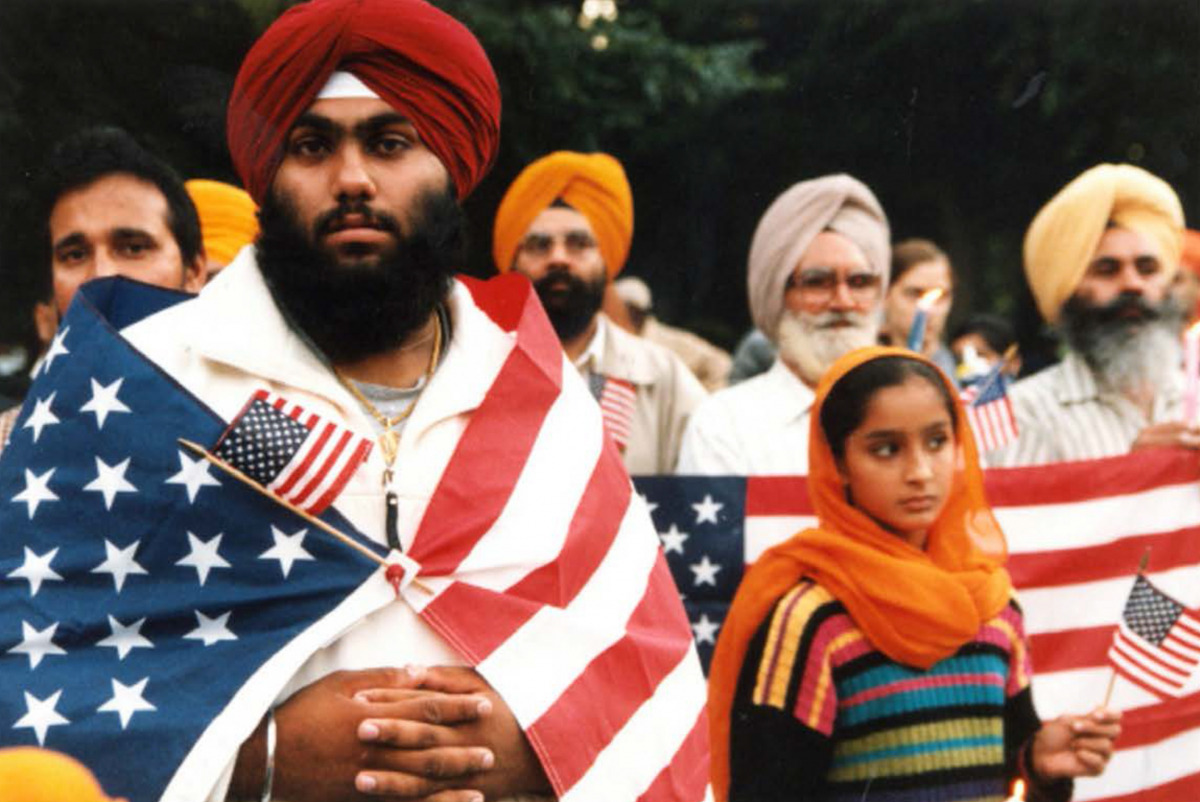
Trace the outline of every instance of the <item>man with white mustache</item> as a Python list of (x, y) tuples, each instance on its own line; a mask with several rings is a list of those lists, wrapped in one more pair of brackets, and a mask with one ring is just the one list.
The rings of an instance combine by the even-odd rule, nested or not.
[(844, 353), (876, 342), (890, 259), (888, 221), (878, 201), (864, 183), (840, 173), (802, 182), (790, 187), (772, 203), (757, 226), (749, 254), (748, 295), (753, 322), (780, 348), (775, 362), (767, 372), (710, 396), (693, 414), (683, 440), (677, 474), (803, 474), (807, 472), (809, 419), (815, 386), (826, 369)]

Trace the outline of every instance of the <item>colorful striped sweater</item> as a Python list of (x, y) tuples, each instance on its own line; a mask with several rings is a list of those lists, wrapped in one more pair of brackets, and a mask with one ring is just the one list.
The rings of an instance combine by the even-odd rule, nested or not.
[(1007, 797), (1013, 779), (1022, 775), (1032, 787), (1028, 800), (1066, 800), (1072, 785), (1066, 780), (1047, 785), (1031, 781), (1024, 770), (1023, 747), (1040, 725), (1030, 697), (1030, 662), (1020, 609), (1013, 602), (955, 654), (924, 671), (898, 664), (874, 648), (835, 597), (811, 581), (802, 581), (779, 600), (751, 643), (740, 677), (733, 710), (731, 736), (731, 802), (823, 800), (843, 802), (999, 802)]

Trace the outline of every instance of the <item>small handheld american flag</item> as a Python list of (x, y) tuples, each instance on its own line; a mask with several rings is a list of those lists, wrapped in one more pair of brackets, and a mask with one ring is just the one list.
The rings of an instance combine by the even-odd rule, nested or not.
[(1183, 690), (1200, 662), (1200, 619), (1185, 610), (1184, 606), (1154, 586), (1139, 573), (1127, 600), (1107, 658), (1117, 673), (1161, 698), (1184, 696)]
[(631, 432), (631, 423), (635, 407), (636, 391), (633, 384), (625, 380), (599, 374), (592, 374), (590, 381), (590, 389), (600, 405), (605, 429), (618, 448), (623, 453), (628, 444)]
[(373, 443), (341, 425), (325, 420), (295, 404), (266, 390), (257, 390), (211, 450), (214, 454), (281, 498), (316, 516), (329, 507), (370, 452)]
[(1002, 372), (1004, 364), (1003, 360), (978, 382), (964, 389), (961, 394), (968, 422), (975, 437), (978, 450), (982, 454), (1001, 447), (1015, 440), (1019, 433), (1007, 391), (1008, 379)]

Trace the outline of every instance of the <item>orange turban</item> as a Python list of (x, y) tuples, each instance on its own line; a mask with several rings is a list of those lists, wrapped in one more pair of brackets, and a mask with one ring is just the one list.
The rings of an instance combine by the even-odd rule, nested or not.
[(107, 797), (97, 780), (87, 768), (70, 756), (49, 750), (32, 747), (0, 748), (0, 789), (8, 789), (5, 799), (18, 799), (22, 802), (124, 802)]
[(1040, 210), (1030, 226), (1024, 241), (1024, 262), (1027, 279), (1043, 318), (1051, 323), (1056, 323), (1063, 305), (1074, 293), (1084, 275), (1108, 223), (1151, 237), (1159, 244), (1168, 278), (1178, 269), (1184, 222), (1181, 204), (1174, 190), (1164, 181), (1141, 168), (1130, 165), (1101, 164), (1086, 171), (1068, 184)]
[(226, 183), (202, 179), (194, 179), (186, 182), (185, 186), (195, 205), (200, 219), (203, 243), (207, 257), (227, 265), (244, 246), (254, 241), (259, 231), (256, 204), (244, 190)]
[(498, 150), (501, 100), (497, 80), (482, 46), (464, 25), (424, 0), (313, 0), (290, 7), (253, 45), (242, 64), (231, 93), (227, 116), (227, 134), (230, 154), (245, 188), (259, 202), (265, 197), (281, 159), (283, 142), (294, 121), (311, 105), (335, 70), (349, 72), (412, 122), (424, 143), (449, 172), (460, 200), (467, 197), (490, 168)]
[(603, 153), (586, 154), (560, 150), (536, 161), (519, 174), (502, 199), (494, 223), (493, 256), (498, 271), (506, 272), (511, 268), (521, 241), (535, 218), (559, 199), (585, 216), (592, 227), (610, 279), (621, 271), (627, 258), (633, 231), (633, 206), (631, 190), (623, 168), (615, 158)]

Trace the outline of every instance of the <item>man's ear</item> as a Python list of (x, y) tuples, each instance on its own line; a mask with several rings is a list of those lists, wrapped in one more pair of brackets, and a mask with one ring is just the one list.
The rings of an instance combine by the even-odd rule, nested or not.
[(205, 286), (208, 276), (207, 255), (202, 247), (192, 262), (184, 265), (181, 289), (188, 292), (197, 293)]
[(48, 346), (51, 342), (58, 327), (59, 318), (54, 299), (40, 301), (34, 304), (32, 312), (34, 323), (39, 340), (43, 346)]

